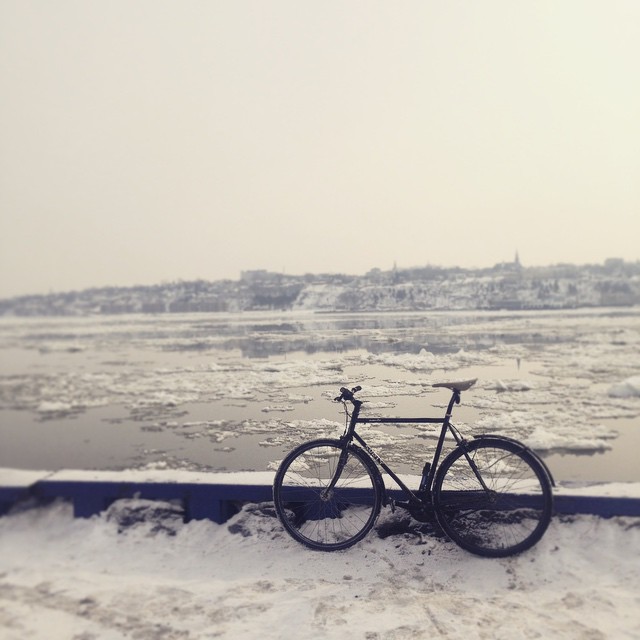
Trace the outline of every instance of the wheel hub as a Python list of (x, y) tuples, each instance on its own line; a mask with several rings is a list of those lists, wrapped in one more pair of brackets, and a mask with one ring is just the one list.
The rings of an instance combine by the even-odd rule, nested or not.
[(320, 498), (322, 502), (328, 502), (332, 500), (334, 494), (334, 490), (332, 489), (325, 489), (320, 492)]

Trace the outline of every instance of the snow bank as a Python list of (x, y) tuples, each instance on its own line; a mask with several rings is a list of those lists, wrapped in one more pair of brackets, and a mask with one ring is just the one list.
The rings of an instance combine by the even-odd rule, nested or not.
[(147, 483), (213, 484), (244, 485), (264, 485), (269, 486), (273, 485), (274, 474), (270, 472), (235, 472), (205, 473), (186, 470), (159, 470), (149, 469), (145, 470), (133, 469), (124, 471), (94, 470), (33, 471), (7, 468), (0, 468), (0, 487), (27, 486), (44, 479), (61, 482), (85, 481), (90, 482)]
[(247, 507), (224, 526), (206, 521), (183, 523), (175, 505), (134, 500), (116, 502), (108, 512), (88, 520), (73, 519), (70, 506), (62, 503), (23, 511), (0, 519), (0, 636), (6, 640), (20, 640), (29, 637), (51, 640), (86, 639), (124, 639), (285, 638), (342, 640), (346, 637), (370, 640), (446, 638), (463, 640), (532, 637), (576, 639), (591, 638), (637, 638), (640, 634), (640, 527), (637, 519), (581, 517), (554, 521), (541, 543), (520, 557), (495, 560), (474, 557), (397, 512), (384, 511), (376, 529), (361, 543), (348, 551), (329, 554), (311, 551), (294, 542), (282, 530), (269, 504)]

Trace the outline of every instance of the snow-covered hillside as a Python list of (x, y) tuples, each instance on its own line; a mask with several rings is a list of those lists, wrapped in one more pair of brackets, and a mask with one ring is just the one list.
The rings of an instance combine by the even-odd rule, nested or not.
[(296, 276), (264, 271), (243, 272), (241, 280), (175, 282), (162, 285), (97, 289), (0, 300), (0, 315), (80, 315), (136, 313), (233, 312), (256, 310), (300, 310), (352, 312), (379, 311), (512, 309), (559, 309), (606, 306), (630, 306), (640, 303), (640, 262), (630, 263), (619, 260), (609, 260), (603, 265), (559, 265), (548, 267), (523, 267), (518, 263), (503, 263), (489, 269), (471, 270), (428, 267), (382, 271), (377, 268), (362, 276), (330, 274)]

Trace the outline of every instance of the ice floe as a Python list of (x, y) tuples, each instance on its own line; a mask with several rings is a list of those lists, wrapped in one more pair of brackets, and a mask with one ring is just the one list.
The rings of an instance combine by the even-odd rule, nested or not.
[(625, 398), (640, 397), (640, 376), (634, 376), (613, 385), (609, 388), (608, 393), (609, 396), (617, 398)]
[[(596, 310), (579, 312), (351, 315), (284, 314), (194, 315), (158, 317), (132, 316), (113, 318), (0, 319), (0, 346), (7, 354), (0, 377), (0, 410), (30, 413), (37, 422), (91, 414), (92, 409), (118, 409), (118, 425), (130, 423), (148, 434), (167, 432), (193, 442), (204, 439), (231, 452), (243, 436), (262, 436), (251, 445), (275, 451), (325, 432), (335, 438), (344, 423), (322, 420), (336, 416), (336, 410), (323, 401), (332, 399), (341, 385), (362, 385), (363, 411), (373, 415), (402, 415), (408, 402), (418, 399), (437, 416), (448, 397), (433, 390), (432, 383), (458, 376), (479, 377), (479, 383), (462, 397), (463, 406), (475, 411), (473, 420), (461, 420), (465, 433), (496, 432), (521, 439), (542, 451), (605, 451), (614, 446), (617, 431), (615, 419), (640, 419), (640, 311), (627, 310), (623, 313)], [(411, 462), (425, 454), (405, 433), (384, 431), (384, 454)], [(188, 465), (188, 451), (181, 455), (165, 451), (161, 460), (167, 464)], [(524, 371), (504, 371), (507, 362), (523, 364)], [(135, 465), (158, 462), (158, 456), (147, 462), (138, 454)], [(421, 447), (430, 447), (429, 437), (419, 438)], [(264, 462), (273, 465), (275, 456)]]

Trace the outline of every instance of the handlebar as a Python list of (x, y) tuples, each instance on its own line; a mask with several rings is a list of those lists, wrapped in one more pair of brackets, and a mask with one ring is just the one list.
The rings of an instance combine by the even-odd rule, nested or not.
[(334, 401), (337, 402), (349, 401), (353, 403), (355, 402), (354, 394), (361, 390), (361, 386), (357, 386), (349, 390), (344, 387), (340, 387), (340, 396), (334, 398)]

